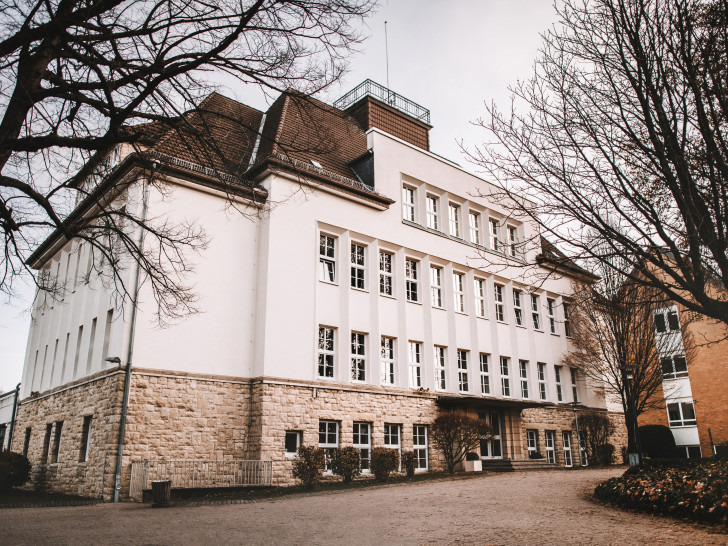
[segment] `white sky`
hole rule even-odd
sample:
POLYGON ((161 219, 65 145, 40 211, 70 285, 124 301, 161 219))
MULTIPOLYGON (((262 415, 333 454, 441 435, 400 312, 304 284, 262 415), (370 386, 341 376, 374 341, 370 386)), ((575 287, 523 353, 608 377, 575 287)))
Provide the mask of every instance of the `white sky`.
MULTIPOLYGON (((482 131, 470 123, 485 114, 484 104, 493 101, 503 110, 510 104, 508 86, 529 76, 540 42, 540 35, 554 23, 555 15, 551 0, 382 0, 378 13, 368 21, 369 39, 360 46, 360 52, 352 56, 349 75, 320 98, 330 103, 368 78, 387 86, 384 25, 386 19, 389 42, 389 88, 429 109, 433 128, 430 134, 431 150, 468 168, 457 143, 461 139, 466 147, 472 147, 486 138, 482 131)), ((0 300, 0 392, 13 389, 20 380, 30 322, 29 309, 34 291, 17 283, 15 300, 0 300)), ((260 109, 267 108, 263 96, 252 96, 244 90, 229 89, 222 92, 260 109)))

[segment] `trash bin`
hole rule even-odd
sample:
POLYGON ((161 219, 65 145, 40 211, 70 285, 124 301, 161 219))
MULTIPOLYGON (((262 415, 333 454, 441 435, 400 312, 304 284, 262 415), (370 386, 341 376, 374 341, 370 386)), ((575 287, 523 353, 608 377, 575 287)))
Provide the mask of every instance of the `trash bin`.
POLYGON ((166 507, 170 505, 171 485, 171 480, 156 480, 151 482, 152 490, 152 507, 166 507))

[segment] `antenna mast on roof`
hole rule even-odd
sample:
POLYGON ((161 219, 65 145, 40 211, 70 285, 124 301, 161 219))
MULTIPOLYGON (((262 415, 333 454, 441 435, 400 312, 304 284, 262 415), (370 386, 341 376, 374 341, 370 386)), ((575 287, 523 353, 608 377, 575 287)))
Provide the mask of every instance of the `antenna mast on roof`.
POLYGON ((388 43, 387 26, 387 22, 386 19, 384 23, 385 35, 385 46, 386 68, 386 78, 387 86, 388 90, 390 88, 389 79, 389 73, 388 50, 388 43))

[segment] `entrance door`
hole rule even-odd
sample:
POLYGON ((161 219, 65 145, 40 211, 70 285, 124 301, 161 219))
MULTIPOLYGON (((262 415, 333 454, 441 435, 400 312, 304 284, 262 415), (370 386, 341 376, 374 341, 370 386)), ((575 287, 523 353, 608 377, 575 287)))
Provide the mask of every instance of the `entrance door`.
POLYGON ((478 416, 484 420, 492 428, 493 434, 491 438, 487 439, 481 439, 480 444, 481 458, 488 458, 499 459, 503 458, 502 444, 504 440, 501 428, 501 419, 500 412, 490 411, 481 411, 478 416))

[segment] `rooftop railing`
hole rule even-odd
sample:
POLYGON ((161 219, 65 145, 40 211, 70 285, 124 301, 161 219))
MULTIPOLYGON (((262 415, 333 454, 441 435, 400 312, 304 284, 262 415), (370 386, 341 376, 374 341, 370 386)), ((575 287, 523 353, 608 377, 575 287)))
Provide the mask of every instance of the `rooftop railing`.
POLYGON ((334 102, 333 106, 341 110, 344 110, 361 99, 366 96, 370 96, 420 121, 430 125, 430 111, 422 106, 369 79, 367 79, 357 87, 334 102))

